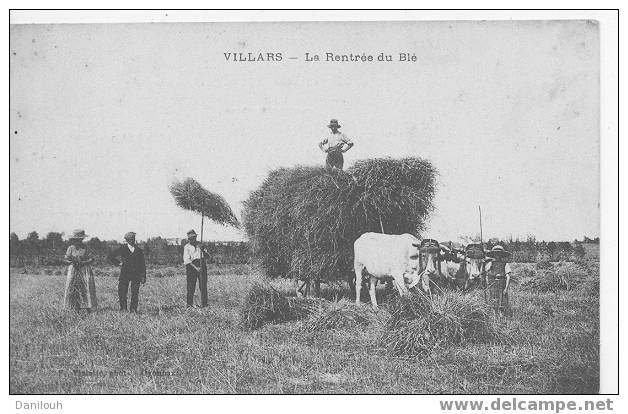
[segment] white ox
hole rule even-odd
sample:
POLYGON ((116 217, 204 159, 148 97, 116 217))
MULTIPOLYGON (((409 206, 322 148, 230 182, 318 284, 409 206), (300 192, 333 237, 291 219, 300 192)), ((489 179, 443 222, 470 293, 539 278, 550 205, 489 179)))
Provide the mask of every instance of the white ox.
POLYGON ((356 303, 360 304, 360 294, 363 276, 368 275, 370 284, 369 293, 373 308, 377 309, 377 305, 375 288, 377 280, 387 280, 392 279, 400 294, 403 295, 420 282, 424 290, 429 291, 429 278, 419 276, 419 249, 420 243, 418 239, 410 234, 394 235, 375 233, 363 233, 354 243, 354 267, 356 278, 356 303))

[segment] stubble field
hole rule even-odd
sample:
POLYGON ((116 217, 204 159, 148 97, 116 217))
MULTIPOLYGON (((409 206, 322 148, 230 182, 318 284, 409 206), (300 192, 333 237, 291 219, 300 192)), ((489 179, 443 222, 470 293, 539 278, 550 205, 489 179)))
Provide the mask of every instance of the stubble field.
MULTIPOLYGON (((486 394, 551 393, 597 393, 599 380, 599 265, 595 260, 584 263, 560 263, 551 265, 515 264, 510 296, 514 315, 498 322, 511 340, 506 342, 479 344, 467 343, 440 348, 429 354, 412 358, 391 356, 380 342, 388 315, 386 303, 368 326, 310 332, 305 329, 311 319, 274 325, 270 324, 253 331, 243 330, 240 313, 243 301, 252 284, 262 278, 257 272, 243 267, 210 271, 208 286, 210 307, 185 309, 185 277, 182 271, 172 268, 150 268, 147 283, 140 289, 140 315, 121 313, 117 310, 117 279, 111 271, 98 271, 96 278, 99 310, 92 314, 68 312, 62 309, 65 276, 57 269, 42 271, 37 274, 12 270, 10 276, 10 392, 27 394, 66 393, 444 393, 486 394)), ((291 282, 280 280, 271 282, 275 288, 286 295, 294 295, 291 282)), ((346 287, 326 287, 326 297, 347 296, 346 287)))

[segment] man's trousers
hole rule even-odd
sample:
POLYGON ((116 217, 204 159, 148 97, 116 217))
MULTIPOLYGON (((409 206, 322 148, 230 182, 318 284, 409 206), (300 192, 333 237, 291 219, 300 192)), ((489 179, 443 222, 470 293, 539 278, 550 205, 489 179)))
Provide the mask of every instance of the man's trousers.
POLYGON ((204 307, 208 305, 207 280, 207 273, 205 269, 200 268, 205 271, 198 272, 192 265, 188 264, 186 267, 187 291, 187 307, 193 306, 195 290, 196 290, 196 284, 197 278, 199 281, 199 287, 201 298, 201 306, 204 307))
POLYGON ((139 297, 140 280, 131 279, 125 278, 119 278, 118 290, 120 307, 120 310, 127 310, 127 296, 128 292, 129 284, 131 285, 131 295, 130 312, 137 312, 139 297))

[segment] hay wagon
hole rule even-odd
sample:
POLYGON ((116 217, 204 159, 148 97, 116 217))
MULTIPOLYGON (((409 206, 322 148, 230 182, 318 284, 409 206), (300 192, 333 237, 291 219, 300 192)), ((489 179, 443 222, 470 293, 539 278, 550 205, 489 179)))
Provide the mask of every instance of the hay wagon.
POLYGON ((345 269, 335 280, 326 280, 304 279, 296 275, 291 278, 297 295, 299 297, 307 297, 312 296, 317 297, 321 297, 321 285, 326 284, 330 285, 335 284, 342 284, 346 281, 348 283, 351 293, 355 295, 355 276, 353 268, 349 269, 345 269))
POLYGON ((429 161, 419 158, 406 158, 400 159, 384 158, 358 161, 346 171, 302 166, 272 170, 260 187, 252 193, 244 203, 243 216, 244 227, 250 239, 253 252, 268 276, 291 278, 300 294, 319 296, 321 283, 342 283, 345 279, 354 290, 353 259, 353 242, 362 234, 368 232, 384 232, 389 234, 418 233, 423 229, 425 220, 433 208, 432 201, 435 189, 436 170, 429 161))

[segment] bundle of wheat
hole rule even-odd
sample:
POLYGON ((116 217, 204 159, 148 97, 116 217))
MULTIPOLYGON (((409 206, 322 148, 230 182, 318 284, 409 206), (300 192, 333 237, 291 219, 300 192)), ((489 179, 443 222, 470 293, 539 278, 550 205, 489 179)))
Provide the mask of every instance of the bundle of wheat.
POLYGON ((261 283, 255 283, 248 293, 241 308, 241 323, 243 328, 249 330, 255 330, 268 323, 279 323, 298 320, 305 318, 319 311, 322 306, 324 301, 310 298, 302 298, 288 297, 284 296, 270 285, 261 283))
POLYGON ((182 182, 174 182, 170 187, 170 191, 178 206, 184 209, 197 212, 219 224, 238 227, 239 223, 235 215, 223 197, 218 194, 212 193, 201 186, 198 182, 191 178, 187 178, 182 182))
POLYGON ((416 234, 423 229, 426 218, 433 209, 432 200, 435 190, 436 169, 428 161, 418 158, 398 159, 371 159, 360 161, 346 171, 309 167, 282 168, 271 172, 260 188, 253 192, 244 203, 243 216, 244 227, 252 243, 253 250, 269 277, 294 277, 304 280, 317 280, 328 281, 337 280, 352 271, 353 243, 361 234, 371 231, 392 234, 412 233, 416 234))
POLYGON ((570 282, 568 274, 563 270, 549 269, 551 270, 541 270, 537 272, 534 278, 525 281, 522 285, 525 288, 538 293, 557 292, 561 290, 571 290, 572 286, 570 282))
POLYGON ((391 317, 381 338, 382 344, 394 355, 414 356, 428 353, 435 349, 442 348, 468 341, 473 342, 486 342, 502 340, 505 338, 486 304, 479 297, 448 291, 431 298, 421 293, 401 297, 390 307, 391 317))

